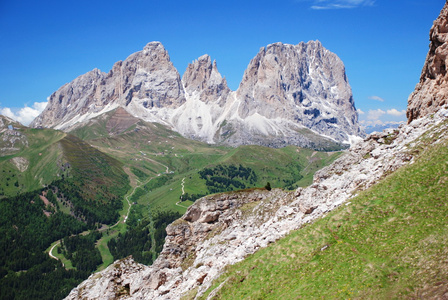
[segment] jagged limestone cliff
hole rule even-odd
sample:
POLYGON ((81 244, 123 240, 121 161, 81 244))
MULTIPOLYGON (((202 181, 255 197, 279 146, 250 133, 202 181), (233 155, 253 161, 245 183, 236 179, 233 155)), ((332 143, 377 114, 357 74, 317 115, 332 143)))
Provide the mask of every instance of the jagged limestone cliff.
POLYGON ((408 123, 420 117, 436 112, 439 108, 448 103, 448 76, 447 72, 448 58, 448 3, 446 3, 439 16, 435 21, 430 31, 430 48, 421 74, 420 81, 417 85, 414 92, 410 96, 408 100, 408 107, 407 111, 408 123))
POLYGON ((186 137, 210 143, 220 143, 234 146, 250 144, 279 147, 291 144, 319 149, 329 149, 342 143, 349 144, 355 136, 361 136, 351 90, 342 61, 333 53, 323 47, 319 40, 295 45, 276 43, 263 48, 250 63, 237 91, 232 92, 218 70, 216 62, 212 62, 208 55, 204 55, 189 65, 182 79, 170 60, 169 55, 161 43, 151 42, 141 51, 133 54, 124 61, 117 62, 107 74, 96 69, 81 76, 62 87, 52 95, 46 108, 32 123, 33 127, 43 126, 69 131, 84 124, 88 120, 118 107, 122 107, 135 117, 148 121, 161 123, 177 131, 186 137))

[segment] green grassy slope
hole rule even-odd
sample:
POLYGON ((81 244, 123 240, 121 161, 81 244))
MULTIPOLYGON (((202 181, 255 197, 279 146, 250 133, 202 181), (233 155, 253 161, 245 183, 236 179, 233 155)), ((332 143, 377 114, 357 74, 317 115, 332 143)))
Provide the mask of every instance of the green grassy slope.
MULTIPOLYGON (((211 145, 187 139, 159 124, 143 122, 129 115, 123 109, 110 112, 91 121, 84 126, 70 132, 102 152, 116 158, 126 169, 133 187, 129 192, 129 200, 132 205, 128 220, 137 219, 142 222, 151 218, 150 211, 156 210, 177 212, 183 214, 195 198, 178 203, 182 195, 182 186, 186 196, 210 194, 205 180, 200 177, 199 173, 206 168, 221 166, 225 168, 243 166, 250 169, 257 174, 257 181, 241 180, 245 187, 263 187, 269 181, 273 187, 290 187, 310 185, 314 171, 330 163, 339 156, 341 152, 318 152, 291 146, 280 149, 274 149, 257 146, 247 146, 235 148, 211 145), (141 214, 136 215, 137 207, 141 214)), ((111 261, 111 255, 106 242, 116 238, 119 232, 123 233, 129 229, 128 223, 120 223, 99 240, 99 246, 104 262, 102 269, 111 261)), ((119 216, 126 215, 129 207, 127 201, 123 201, 124 206, 119 216)), ((147 249, 155 254, 153 249, 147 249)), ((233 185, 229 189, 236 189, 233 185)))
POLYGON ((26 137, 27 145, 22 147, 13 154, 0 157, 0 176, 3 180, 0 180, 0 198, 4 196, 11 196, 41 188, 43 185, 48 184, 57 179, 63 174, 63 170, 60 168, 62 164, 62 151, 58 144, 59 141, 67 135, 63 132, 46 129, 34 129, 22 127, 16 129, 20 134, 26 137), (20 166, 13 161, 18 160, 22 162, 23 167, 20 171, 20 166))
POLYGON ((342 206, 316 222, 301 229, 250 256, 244 261, 228 268, 208 292, 223 284, 215 299, 353 299, 440 298, 448 289, 448 246, 448 196, 448 139, 437 145, 413 150, 423 152, 417 162, 400 169, 373 187, 351 200, 351 204, 342 206))
MULTIPOLYGON (((200 178, 199 172, 205 168, 212 168, 218 165, 227 166, 243 166, 252 169, 257 175, 257 182, 243 182, 248 187, 262 187, 269 181, 273 187, 287 187, 292 188, 310 184, 315 171, 330 163, 339 156, 340 152, 318 152, 291 146, 280 149, 275 149, 257 146, 245 146, 236 148, 215 146, 187 139, 159 124, 143 122, 123 113, 119 113, 122 121, 117 121, 117 113, 113 111, 103 116, 93 120, 86 126, 76 129, 72 133, 83 139, 103 152, 109 154, 123 163, 137 176, 140 183, 152 178, 150 184, 141 186, 132 201, 140 204, 183 213, 192 202, 187 200, 180 205, 176 205, 182 194, 182 183, 184 179, 184 191, 190 195, 195 194, 200 194, 204 195, 209 193, 205 180, 200 178), (111 119, 115 125, 132 124, 127 128, 118 133, 113 131, 109 132, 111 119)), ((139 183, 134 182, 134 186, 139 183)))

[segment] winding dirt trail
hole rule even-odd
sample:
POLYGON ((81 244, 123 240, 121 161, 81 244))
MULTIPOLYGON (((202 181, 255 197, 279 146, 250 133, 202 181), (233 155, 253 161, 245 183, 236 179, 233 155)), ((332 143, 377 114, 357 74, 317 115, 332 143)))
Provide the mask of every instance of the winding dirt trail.
MULTIPOLYGON (((182 180, 181 184, 182 190, 182 195, 186 194, 185 193, 184 189, 185 187, 185 176, 182 180)), ((181 207, 186 208, 188 209, 189 208, 180 204, 181 200, 180 199, 177 203, 176 201, 176 205, 181 207)))
MULTIPOLYGON (((129 200, 134 194, 137 189, 138 188, 145 185, 151 181, 153 179, 157 177, 155 176, 148 179, 148 180, 144 182, 139 182, 137 179, 137 185, 133 188, 132 193, 131 193, 124 197, 128 204, 128 209, 126 214, 123 219, 119 218, 119 219, 114 225, 108 226, 106 225, 99 229, 97 229, 101 232, 105 231, 116 226, 121 222, 126 223, 127 219, 129 216, 132 205, 131 201, 129 200)), ((60 245, 61 241, 60 240, 54 245, 53 245, 49 251, 49 255, 52 259, 59 260, 59 258, 53 255, 52 252, 56 246, 60 245)), ((161 163, 151 159, 147 158, 146 159, 150 161, 158 164, 161 165, 166 168, 166 173, 170 172, 169 171, 169 167, 161 163)), ((185 178, 183 178, 182 183, 182 194, 184 194, 184 182, 185 178)), ((186 208, 189 208, 184 206, 183 206, 176 203, 176 205, 186 208)), ((86 232, 83 232, 82 235, 86 235, 86 232)))
POLYGON ((57 260, 59 260, 59 258, 58 258, 52 254, 52 252, 56 246, 57 246, 61 243, 60 240, 54 245, 53 245, 49 251, 49 256, 54 259, 57 260))
POLYGON ((185 176, 182 180, 181 184, 182 188, 182 195, 186 194, 185 193, 184 189, 185 185, 185 176))
MULTIPOLYGON (((130 213, 130 210, 132 206, 131 202, 129 201, 129 197, 130 197, 135 193, 136 189, 143 185, 141 182, 140 185, 135 186, 132 192, 133 193, 128 194, 125 198, 125 199, 128 203, 128 210, 125 216, 124 215, 123 223, 126 223, 128 217, 130 213)), ((119 220, 116 224, 111 227, 113 227, 119 224, 120 220, 119 220)), ((149 179, 148 182, 152 179, 153 179, 153 177, 149 179)))

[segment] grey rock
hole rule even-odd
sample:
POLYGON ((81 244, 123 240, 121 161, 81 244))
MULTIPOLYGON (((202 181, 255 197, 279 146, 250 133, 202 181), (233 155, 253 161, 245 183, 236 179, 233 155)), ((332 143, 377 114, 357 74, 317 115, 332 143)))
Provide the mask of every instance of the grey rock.
POLYGON ((269 45, 261 50, 248 66, 236 95, 242 102, 239 108, 239 114, 243 119, 254 114, 259 114, 269 119, 281 118, 304 126, 331 137, 341 142, 349 140, 348 135, 361 135, 359 127, 351 89, 347 79, 343 63, 335 54, 325 49, 318 40, 296 45, 277 43, 269 45))
POLYGON ((148 121, 161 123, 189 138, 211 143, 225 144, 233 146, 252 144, 274 147, 283 147, 291 144, 318 149, 334 149, 350 143, 353 137, 363 134, 359 128, 351 90, 346 77, 344 65, 338 57, 323 47, 319 41, 292 45, 277 43, 263 48, 250 63, 237 92, 232 92, 218 70, 217 64, 206 54, 189 65, 181 80, 179 74, 171 62, 168 53, 159 42, 148 43, 142 50, 115 64, 110 72, 106 74, 96 69, 80 76, 51 95, 46 109, 30 124, 34 127, 49 127, 69 131, 83 125, 86 121, 121 106, 132 116, 148 121))
POLYGON ((0 157, 14 154, 25 148, 27 148, 29 144, 28 142, 28 138, 24 135, 20 129, 24 126, 5 116, 0 115, 0 157))
POLYGON ((409 123, 416 119, 426 115, 434 113, 441 107, 448 103, 448 76, 447 72, 448 60, 448 3, 446 3, 439 16, 435 21, 430 31, 430 44, 429 49, 419 82, 416 87, 414 92, 410 96, 408 100, 407 116, 409 123))
POLYGON ((171 62, 168 53, 160 42, 151 42, 145 46, 143 50, 129 56, 126 60, 115 63, 111 71, 107 74, 97 69, 80 76, 73 81, 65 85, 50 96, 49 103, 46 108, 29 126, 34 127, 48 127, 67 130, 72 129, 77 124, 111 110, 121 106, 133 115, 146 120, 151 120, 150 115, 155 114, 155 120, 159 121, 163 120, 163 116, 157 117, 160 109, 180 107, 185 101, 184 91, 179 74, 171 62))
POLYGON ((227 85, 226 79, 222 77, 218 71, 216 61, 211 62, 211 59, 209 55, 203 55, 191 64, 189 64, 182 78, 183 85, 188 96, 192 96, 195 94, 199 94, 199 99, 205 103, 220 101, 221 106, 226 99, 231 91, 227 85))

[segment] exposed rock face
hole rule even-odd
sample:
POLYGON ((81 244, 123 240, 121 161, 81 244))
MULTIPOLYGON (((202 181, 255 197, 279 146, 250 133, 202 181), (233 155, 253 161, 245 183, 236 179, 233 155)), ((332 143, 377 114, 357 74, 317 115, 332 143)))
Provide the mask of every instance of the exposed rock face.
POLYGON ((348 144, 353 136, 361 135, 350 87, 346 78, 344 66, 337 56, 324 48, 318 41, 295 45, 276 43, 263 48, 250 63, 238 90, 232 93, 225 80, 218 71, 216 62, 212 62, 208 55, 204 55, 189 65, 181 81, 178 73, 170 61, 167 51, 157 42, 150 43, 141 51, 133 54, 124 61, 117 62, 108 74, 95 70, 81 76, 62 87, 51 96, 46 109, 32 122, 31 126, 51 127, 68 131, 78 124, 118 107, 123 107, 132 115, 147 121, 162 123, 177 131, 186 137, 211 143, 221 143, 234 146, 252 144, 279 147, 291 144, 319 149, 329 149, 343 142, 348 144))
POLYGON ((407 111, 408 123, 420 117, 436 112, 442 106, 448 103, 448 76, 447 72, 448 60, 448 3, 446 3, 439 16, 435 21, 430 31, 430 48, 421 74, 420 81, 417 85, 415 90, 410 96, 408 100, 408 107, 407 111))
POLYGON ((216 67, 216 63, 212 63, 208 56, 201 57, 187 68, 183 81, 187 96, 187 101, 172 118, 175 129, 184 136, 208 142, 224 143, 234 146, 252 144, 279 147, 291 144, 320 149, 329 147, 330 142, 318 134, 332 137, 336 141, 349 143, 351 136, 362 135, 358 125, 357 114, 354 105, 351 89, 347 80, 343 63, 337 56, 323 47, 319 41, 312 41, 294 46, 280 43, 272 44, 262 49, 250 63, 237 92, 230 92, 216 67))
POLYGON ((211 62, 209 55, 204 55, 188 66, 186 71, 183 76, 182 81, 184 86, 187 99, 186 103, 174 112, 170 120, 174 129, 186 137, 211 143, 220 142, 214 139, 216 131, 225 116, 226 104, 231 92, 227 85, 226 81, 218 71, 216 62, 211 62))
POLYGON ((183 85, 188 96, 191 97, 195 94, 199 94, 199 99, 204 102, 215 102, 219 100, 224 101, 227 99, 229 93, 231 92, 227 85, 226 81, 218 71, 216 61, 211 62, 211 58, 207 55, 203 55, 197 60, 188 66, 182 78, 183 85))
POLYGON ((0 115, 0 157, 3 156, 14 154, 26 147, 28 147, 28 140, 26 136, 18 129, 23 127, 23 126, 11 119, 7 117, 0 115))
POLYGON ((351 89, 347 80, 343 63, 335 54, 325 49, 318 40, 296 45, 289 45, 280 43, 272 44, 262 49, 250 63, 237 92, 237 97, 242 100, 239 109, 239 114, 243 119, 251 115, 258 114, 269 119, 283 119, 301 124, 318 132, 332 137, 339 141, 348 140, 347 135, 360 135, 358 124, 357 115, 354 105, 351 89))
POLYGON ((29 160, 23 157, 15 157, 11 159, 11 161, 16 167, 19 171, 23 173, 24 172, 28 169, 29 165, 29 160))
POLYGON ((373 134, 362 141, 352 146, 350 150, 331 165, 316 173, 313 184, 306 188, 300 188, 294 192, 286 192, 278 189, 215 195, 203 198, 190 207, 184 216, 167 227, 167 236, 162 253, 150 268, 133 262, 130 258, 114 264, 104 271, 93 275, 70 293, 67 299, 104 299, 103 295, 110 295, 125 285, 129 292, 121 298, 140 299, 178 299, 193 289, 197 289, 198 296, 205 292, 226 266, 242 260, 248 255, 288 234, 292 230, 296 230, 346 202, 359 192, 370 187, 392 172, 405 164, 412 163, 419 147, 419 138, 424 135, 426 141, 438 142, 448 137, 448 107, 440 109, 433 117, 423 117, 397 129, 373 134), (121 265, 126 265, 125 271, 121 265))
POLYGON ((32 127, 36 127, 40 126, 47 127, 56 127, 62 123, 69 121, 79 115, 84 115, 92 111, 100 111, 103 107, 103 100, 96 97, 98 87, 106 76, 106 74, 97 69, 91 71, 78 77, 70 83, 66 84, 50 96, 49 102, 44 111, 29 125, 32 127))
MULTIPOLYGON (((129 57, 122 63, 117 63, 114 67, 117 73, 121 72, 119 77, 123 77, 121 84, 123 87, 123 95, 125 99, 121 99, 120 104, 128 107, 130 111, 135 112, 136 116, 145 117, 146 114, 140 115, 137 111, 146 109, 150 111, 154 108, 173 108, 178 107, 185 102, 184 92, 179 74, 171 62, 168 53, 164 48, 162 44, 158 42, 152 42, 145 46, 143 50, 134 54, 129 57)), ((116 77, 112 73, 113 82, 116 82, 116 77)))
POLYGON ((163 108, 176 108, 185 102, 184 92, 179 74, 170 61, 169 55, 160 42, 151 42, 141 51, 133 54, 125 60, 115 63, 111 71, 107 74, 96 69, 78 77, 73 81, 65 85, 49 97, 49 103, 46 108, 29 126, 36 127, 41 126, 67 130, 75 124, 92 118, 120 106, 125 107, 129 111, 141 118, 152 121, 160 121, 164 118, 163 113, 163 108), (158 116, 159 112, 163 116, 158 116))

